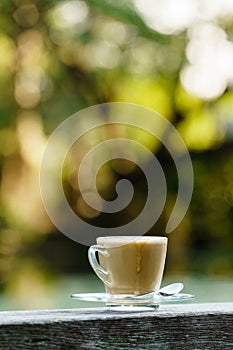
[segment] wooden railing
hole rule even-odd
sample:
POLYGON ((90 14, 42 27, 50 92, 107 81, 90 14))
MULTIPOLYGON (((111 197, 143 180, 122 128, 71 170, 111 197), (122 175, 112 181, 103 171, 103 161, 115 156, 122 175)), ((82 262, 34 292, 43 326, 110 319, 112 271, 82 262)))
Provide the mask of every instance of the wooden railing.
POLYGON ((25 350, 30 349, 50 350, 69 349, 108 349, 139 349, 164 350, 168 349, 181 350, 194 350, 233 349, 233 303, 185 304, 162 305, 157 311, 135 312, 122 312, 112 311, 105 308, 29 311, 9 311, 0 312, 0 350, 12 349, 16 350, 21 349, 25 350))

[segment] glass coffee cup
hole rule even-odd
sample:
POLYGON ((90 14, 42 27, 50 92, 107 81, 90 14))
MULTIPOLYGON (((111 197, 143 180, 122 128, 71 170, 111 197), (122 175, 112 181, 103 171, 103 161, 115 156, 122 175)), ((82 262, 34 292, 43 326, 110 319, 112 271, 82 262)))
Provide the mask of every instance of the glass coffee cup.
MULTIPOLYGON (((168 238, 159 236, 109 236, 107 237, 97 237, 97 245, 90 246, 88 253, 89 262, 97 275, 103 282, 105 287, 106 292, 110 299, 121 304, 134 304, 135 297, 139 297, 156 291, 160 288, 165 264, 168 238)), ((146 299, 142 302, 146 305, 146 299)))

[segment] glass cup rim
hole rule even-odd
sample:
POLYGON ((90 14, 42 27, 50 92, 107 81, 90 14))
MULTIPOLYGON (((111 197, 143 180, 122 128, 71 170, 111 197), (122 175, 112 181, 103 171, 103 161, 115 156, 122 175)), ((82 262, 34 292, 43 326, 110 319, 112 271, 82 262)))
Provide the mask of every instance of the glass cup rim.
POLYGON ((115 246, 119 246, 132 243, 135 242, 143 242, 148 243, 146 242, 154 243, 152 242, 159 243, 167 243, 168 239, 167 237, 163 236, 98 236, 96 240, 98 245, 106 246, 109 243, 111 243, 111 247, 115 246))

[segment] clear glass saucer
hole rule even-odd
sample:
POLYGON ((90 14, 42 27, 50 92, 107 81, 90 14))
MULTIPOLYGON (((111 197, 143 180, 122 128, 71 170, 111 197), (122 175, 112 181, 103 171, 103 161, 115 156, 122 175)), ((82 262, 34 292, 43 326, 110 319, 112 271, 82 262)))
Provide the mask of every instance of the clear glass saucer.
POLYGON ((126 310, 127 306, 132 312, 132 307, 136 307, 137 310, 144 309, 148 310, 148 308, 153 309, 157 309, 161 303, 166 303, 186 301, 194 298, 194 295, 181 293, 171 296, 162 296, 158 295, 150 296, 148 298, 144 295, 140 296, 124 296, 126 295, 118 296, 111 296, 105 293, 84 293, 80 294, 79 293, 71 295, 71 298, 76 300, 94 302, 99 302, 106 303, 106 305, 112 308, 126 310))

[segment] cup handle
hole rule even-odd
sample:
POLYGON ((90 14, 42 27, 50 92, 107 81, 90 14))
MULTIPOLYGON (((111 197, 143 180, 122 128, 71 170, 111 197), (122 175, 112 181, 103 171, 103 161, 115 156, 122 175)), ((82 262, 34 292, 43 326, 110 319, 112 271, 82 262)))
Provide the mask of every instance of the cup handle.
POLYGON ((107 279, 109 275, 109 273, 103 269, 101 265, 99 264, 97 260, 96 255, 97 252, 105 256, 108 256, 109 254, 105 248, 99 245, 91 245, 88 251, 88 257, 90 264, 92 267, 97 276, 101 279, 104 284, 110 287, 111 285, 111 284, 107 279))

